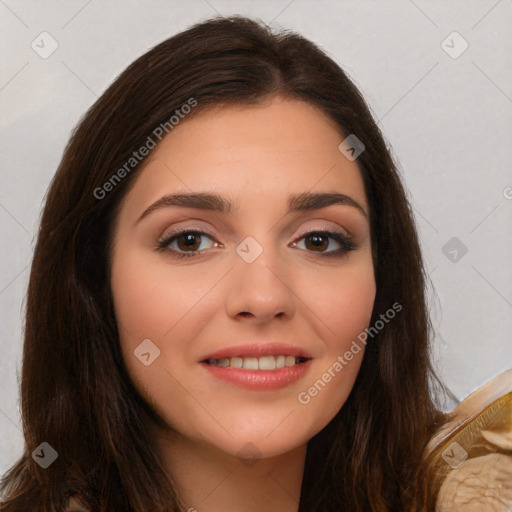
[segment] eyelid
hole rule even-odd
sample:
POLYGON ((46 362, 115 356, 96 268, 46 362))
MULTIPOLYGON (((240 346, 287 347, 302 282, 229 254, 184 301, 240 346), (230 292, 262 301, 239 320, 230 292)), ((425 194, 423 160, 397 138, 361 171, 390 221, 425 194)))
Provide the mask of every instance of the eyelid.
POLYGON ((325 227, 317 228, 315 227, 311 228, 307 228, 303 231, 301 233, 295 240, 297 240, 313 233, 325 233, 338 234, 349 240, 352 240, 352 236, 347 229, 344 229, 345 232, 340 231, 340 227, 339 226, 335 228, 325 227))
POLYGON ((203 234, 208 236, 215 240, 217 239, 214 234, 210 232, 206 229, 197 227, 188 227, 184 228, 179 228, 168 231, 164 230, 163 234, 159 237, 160 241, 162 239, 171 237, 172 235, 177 236, 181 234, 192 232, 193 233, 203 234))

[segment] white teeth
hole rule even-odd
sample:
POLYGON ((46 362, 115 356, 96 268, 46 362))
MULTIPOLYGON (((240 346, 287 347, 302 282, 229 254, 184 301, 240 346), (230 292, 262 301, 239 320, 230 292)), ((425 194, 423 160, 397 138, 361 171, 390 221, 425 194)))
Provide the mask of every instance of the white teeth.
POLYGON ((272 370, 287 367, 291 367, 302 362, 301 359, 294 356, 279 355, 279 356, 245 357, 246 358, 236 357, 217 359, 211 359, 207 360, 207 363, 213 366, 237 368, 242 368, 252 370, 272 370))
POLYGON ((230 366, 234 368, 242 368, 243 366, 243 359, 239 357, 234 357, 230 358, 230 366))
POLYGON ((252 357, 248 357, 243 359, 243 368, 248 369, 256 370, 259 368, 258 359, 259 358, 252 357))
POLYGON ((293 356, 286 356, 285 361, 285 365, 286 367, 290 367, 294 365, 295 363, 295 357, 293 356))
POLYGON ((264 357, 260 357, 258 363, 259 369, 264 370, 271 370, 275 369, 276 365, 276 361, 274 357, 272 356, 266 356, 264 357))

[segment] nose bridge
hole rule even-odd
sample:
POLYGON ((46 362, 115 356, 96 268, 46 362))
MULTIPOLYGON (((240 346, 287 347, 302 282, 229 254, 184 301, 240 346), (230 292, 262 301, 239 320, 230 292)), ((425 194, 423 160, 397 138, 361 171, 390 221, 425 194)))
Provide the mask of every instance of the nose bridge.
POLYGON ((236 248, 235 268, 231 278, 233 281, 226 305, 230 316, 249 313, 261 320, 268 320, 278 315, 286 315, 291 316, 295 310, 294 295, 291 290, 290 275, 283 261, 281 252, 275 247, 270 234, 262 235, 248 236, 242 240, 236 248))

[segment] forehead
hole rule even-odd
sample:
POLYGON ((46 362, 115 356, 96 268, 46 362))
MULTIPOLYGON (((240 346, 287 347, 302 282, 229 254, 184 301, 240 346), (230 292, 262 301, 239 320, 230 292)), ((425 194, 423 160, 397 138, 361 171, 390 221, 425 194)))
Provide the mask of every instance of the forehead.
POLYGON ((275 97, 260 105, 232 105, 208 108, 207 110, 193 113, 190 119, 185 118, 179 125, 175 127, 150 156, 149 162, 154 157, 158 158, 165 152, 182 153, 194 148, 196 154, 207 151, 211 157, 218 153, 219 158, 224 158, 226 151, 230 152, 232 158, 238 156, 238 152, 243 150, 243 157, 251 151, 259 152, 263 146, 269 157, 275 152, 285 154, 326 151, 337 147, 344 137, 339 126, 318 107, 300 100, 275 97))
POLYGON ((356 201, 365 206, 366 200, 363 181, 357 163, 346 158, 338 147, 345 137, 336 123, 317 107, 305 102, 291 99, 274 98, 263 105, 252 106, 240 105, 209 109, 184 119, 164 138, 150 154, 129 195, 136 195, 140 203, 156 200, 158 195, 178 189, 185 192, 208 192, 214 189, 230 197, 243 196, 242 202, 255 200, 263 194, 278 201, 284 201, 290 193, 299 193, 331 190, 351 195, 356 201))

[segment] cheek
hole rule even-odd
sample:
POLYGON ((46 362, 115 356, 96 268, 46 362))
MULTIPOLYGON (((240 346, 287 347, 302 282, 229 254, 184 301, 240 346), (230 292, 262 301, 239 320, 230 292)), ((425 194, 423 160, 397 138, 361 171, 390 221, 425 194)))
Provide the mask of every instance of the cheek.
POLYGON ((333 331, 341 334, 337 349, 345 350, 369 324, 373 310, 375 295, 375 286, 373 278, 366 281, 359 280, 346 283, 343 290, 338 292, 337 300, 332 299, 330 312, 332 320, 333 331))
POLYGON ((190 266, 178 267, 166 264, 132 248, 113 261, 111 282, 116 318, 119 330, 121 348, 128 371, 135 385, 144 396, 152 401, 154 406, 166 403, 170 394, 174 395, 173 402, 178 410, 183 406, 181 382, 187 382, 198 396, 202 388, 195 389, 196 385, 187 373, 188 365, 196 363, 197 354, 194 350, 194 344, 190 343, 215 316, 220 298, 215 296, 215 284, 226 270, 222 268, 213 270, 207 266, 190 266), (141 346, 149 346, 149 351, 158 354, 158 358, 146 366, 137 358, 137 354, 145 354, 147 350, 142 351, 141 346))
MULTIPOLYGON (((169 266, 151 264, 151 258, 132 250, 126 251, 124 256, 115 259, 112 267, 111 280, 116 318, 119 330, 121 348, 128 373, 134 386, 159 414, 170 419, 172 424, 180 424, 180 418, 174 412, 187 409, 187 396, 178 382, 187 382, 182 373, 183 359, 188 359, 189 349, 188 337, 182 332, 183 328, 192 327, 190 320, 199 308, 194 309, 202 290, 202 285, 192 284, 186 272, 176 270, 169 266), (165 407, 171 395, 173 407, 169 410, 165 407), (150 353, 146 366, 141 354, 150 353), (176 353, 180 354, 180 358, 175 357, 176 353)), ((185 331, 187 335, 194 336, 193 329, 185 331)), ((204 294, 211 279, 206 279, 204 294)), ((197 322, 194 327, 199 328, 197 322)))
POLYGON ((376 288, 372 265, 362 264, 359 266, 353 267, 348 271, 329 276, 313 289, 309 288, 308 294, 310 306, 321 320, 325 335, 321 337, 326 341, 326 348, 331 354, 335 351, 344 351, 351 343, 369 324, 373 310, 376 288))
POLYGON ((318 286, 306 288, 306 280, 303 284, 303 290, 307 290, 308 305, 315 314, 316 322, 310 322, 316 326, 318 336, 324 340, 324 352, 317 362, 316 368, 296 398, 303 409, 315 418, 311 431, 313 435, 336 415, 350 394, 359 371, 365 351, 365 344, 358 339, 369 325, 373 309, 376 290, 373 268, 370 258, 363 258, 358 265, 351 266, 349 270, 343 270, 319 277, 318 286))
POLYGON ((150 338, 161 339, 173 329, 175 325, 192 311, 200 298, 206 294, 214 281, 215 276, 205 268, 197 270, 174 268, 170 265, 156 264, 145 255, 133 251, 124 257, 118 259, 113 266, 111 283, 113 292, 116 318, 121 330, 133 338, 150 338))

